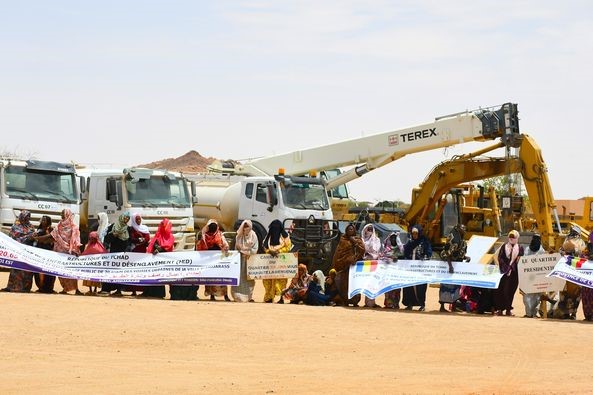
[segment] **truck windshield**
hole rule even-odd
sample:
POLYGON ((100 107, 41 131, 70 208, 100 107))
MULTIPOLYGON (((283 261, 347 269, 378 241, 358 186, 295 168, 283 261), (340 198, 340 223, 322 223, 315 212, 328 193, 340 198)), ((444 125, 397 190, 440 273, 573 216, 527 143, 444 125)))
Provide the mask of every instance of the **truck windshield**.
POLYGON ((162 176, 152 176, 149 178, 145 178, 126 181, 126 185, 128 201, 132 206, 149 207, 191 207, 191 202, 187 185, 185 179, 177 178, 172 180, 162 176))
POLYGON ((329 209, 329 205, 325 189, 322 185, 318 184, 300 183, 293 183, 286 185, 282 188, 282 195, 284 202, 287 207, 299 209, 305 209, 320 210, 324 211, 329 209))
POLYGON ((27 169, 25 166, 16 166, 12 165, 4 168, 6 194, 12 198, 48 201, 53 201, 67 203, 78 203, 78 198, 76 192, 75 175, 72 173, 66 173, 27 169))

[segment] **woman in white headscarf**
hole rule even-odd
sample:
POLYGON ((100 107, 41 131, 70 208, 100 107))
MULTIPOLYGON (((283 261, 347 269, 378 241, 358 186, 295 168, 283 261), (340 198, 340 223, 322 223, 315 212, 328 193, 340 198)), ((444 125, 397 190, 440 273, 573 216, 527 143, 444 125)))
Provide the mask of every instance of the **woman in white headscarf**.
POLYGON ((511 311, 513 309, 512 305, 515 293, 518 286, 518 277, 517 264, 520 257, 524 255, 524 248, 518 244, 519 235, 519 231, 513 230, 509 232, 507 243, 500 247, 498 255, 498 261, 500 272, 503 275, 500 281, 499 286, 494 292, 494 302, 497 315, 502 315, 504 311, 507 316, 513 315, 511 311))
MULTIPOLYGON (((373 224, 368 224, 363 227, 362 233, 362 239, 364 243, 365 247, 365 254, 363 258, 365 260, 375 260, 379 259, 380 254, 381 250, 381 241, 377 236, 373 224)), ((365 307, 380 307, 375 303, 375 299, 372 299, 365 296, 365 307)))
POLYGON ((255 280, 249 279, 247 275, 247 261, 250 255, 253 255, 257 253, 259 245, 258 237, 252 228, 252 221, 248 220, 244 220, 237 231, 235 246, 236 250, 240 252, 241 256, 241 275, 239 285, 231 287, 231 294, 235 302, 254 302, 253 295, 255 280))

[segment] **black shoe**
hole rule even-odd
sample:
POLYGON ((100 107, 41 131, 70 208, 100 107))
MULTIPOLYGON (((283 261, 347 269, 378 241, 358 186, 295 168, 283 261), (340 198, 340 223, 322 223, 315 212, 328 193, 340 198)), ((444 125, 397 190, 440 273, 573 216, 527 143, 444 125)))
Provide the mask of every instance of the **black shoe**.
POLYGON ((411 310, 414 308, 411 306, 407 306, 406 305, 405 310, 411 310))
POLYGON ((424 310, 425 312, 425 306, 420 306, 418 310, 419 311, 423 312, 424 310))
POLYGON ((225 301, 230 302, 231 302, 231 299, 226 295, 225 294, 224 299, 225 301))
POLYGON ((210 295, 210 301, 215 301, 216 300, 214 295, 210 295))
POLYGON ((284 304, 284 299, 281 297, 279 301, 278 300, 277 304, 284 304))

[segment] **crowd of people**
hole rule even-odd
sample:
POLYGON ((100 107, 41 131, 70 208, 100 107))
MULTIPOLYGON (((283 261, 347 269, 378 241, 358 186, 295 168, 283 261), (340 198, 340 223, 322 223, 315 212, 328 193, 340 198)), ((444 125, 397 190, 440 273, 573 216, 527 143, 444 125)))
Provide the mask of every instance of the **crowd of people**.
MULTIPOLYGON (((265 292, 263 302, 284 304, 286 300, 290 304, 358 306, 361 301, 361 294, 348 298, 349 270, 357 262, 363 260, 381 260, 385 262, 396 262, 400 259, 421 261, 433 258, 432 246, 419 224, 410 228, 410 237, 404 245, 397 233, 389 234, 382 243, 372 223, 365 225, 359 236, 354 225, 349 224, 340 238, 333 257, 332 267, 327 276, 320 270, 309 273, 306 265, 299 264, 296 276, 291 279, 262 279, 265 292)), ((165 217, 152 237, 140 214, 122 213, 114 223, 109 224, 107 214, 99 212, 98 221, 90 233, 86 245, 81 249, 80 233, 69 209, 63 209, 59 223, 54 228, 50 217, 43 216, 36 230, 30 222, 30 213, 23 209, 10 232, 10 237, 23 244, 71 255, 82 255, 127 252, 155 254, 174 251, 174 240, 171 222, 165 217)), ((512 230, 496 254, 496 261, 502 277, 498 289, 441 284, 439 291, 440 312, 462 311, 475 313, 512 316, 514 297, 519 285, 517 265, 522 255, 545 254, 540 235, 534 234, 528 246, 519 245, 519 232, 512 230)), ((205 286, 204 296, 213 302, 221 297, 225 301, 254 302, 255 281, 247 276, 247 261, 249 256, 262 252, 276 256, 294 249, 289 234, 278 219, 272 222, 261 244, 250 220, 244 220, 236 231, 235 248, 240 254, 241 266, 239 285, 230 287, 230 297, 228 286, 211 285, 205 286)), ((561 319, 575 319, 578 306, 582 303, 585 320, 593 321, 593 289, 567 282, 564 291, 549 293, 526 293, 520 290, 525 308, 525 317, 543 316, 541 308, 545 304, 548 316, 561 319)), ((122 296, 124 292, 134 296, 152 298, 166 298, 165 285, 147 286, 133 286, 84 280, 82 284, 88 288, 87 295, 122 296)), ((427 283, 386 292, 384 296, 384 309, 399 309, 401 303, 406 310, 426 311, 427 283)), ((6 288, 0 290, 4 292, 30 292, 34 281, 39 293, 54 293, 55 277, 11 268, 6 288)), ((453 228, 439 257, 448 263, 450 273, 454 271, 453 262, 470 261, 464 236, 465 229, 462 224, 453 228)), ((216 220, 210 219, 202 230, 194 248, 199 251, 212 250, 229 251, 229 244, 216 220)), ((572 232, 562 246, 561 253, 585 258, 593 243, 585 244, 577 233, 572 232)), ((170 300, 199 300, 198 294, 199 286, 192 284, 170 284, 169 289, 170 300)), ((59 278, 62 294, 83 295, 76 279, 59 278)), ((365 297, 364 306, 372 308, 380 307, 375 299, 365 297)))

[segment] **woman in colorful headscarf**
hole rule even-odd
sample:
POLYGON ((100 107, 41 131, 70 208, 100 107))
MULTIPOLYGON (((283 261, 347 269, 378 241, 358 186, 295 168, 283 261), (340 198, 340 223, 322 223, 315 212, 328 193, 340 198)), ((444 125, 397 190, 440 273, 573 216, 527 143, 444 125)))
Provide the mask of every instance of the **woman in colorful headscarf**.
MULTIPOLYGON (((20 243, 28 245, 33 245, 33 238, 34 228, 30 221, 30 212, 27 210, 22 210, 19 215, 18 219, 12 227, 9 236, 20 243)), ((1 291, 8 292, 30 292, 32 286, 33 274, 32 272, 11 268, 7 286, 1 291)))
POLYGON ((239 285, 231 287, 231 294, 235 302, 253 302, 253 293, 255 284, 254 280, 248 278, 247 273, 247 261, 250 256, 257 253, 259 246, 258 238, 252 227, 252 221, 248 220, 244 220, 241 224, 237 231, 235 246, 236 250, 240 252, 241 256, 241 275, 239 285))
MULTIPOLYGON (((98 232, 94 231, 89 234, 88 238, 88 242, 84 250, 81 255, 104 254, 108 252, 99 239, 98 232)), ((83 285, 89 287, 88 295, 92 295, 97 292, 97 288, 101 286, 100 282, 88 280, 83 280, 83 285)))
POLYGON ((346 228, 344 233, 340 239, 333 258, 333 267, 336 271, 335 281, 338 289, 343 306, 347 306, 351 304, 356 307, 360 301, 361 297, 359 293, 350 299, 348 297, 349 275, 350 267, 363 258, 365 251, 365 245, 361 237, 356 234, 356 229, 353 224, 349 224, 346 228))
MULTIPOLYGON (((129 251, 131 242, 130 235, 131 227, 127 226, 130 219, 130 215, 128 211, 122 213, 115 222, 107 227, 105 236, 103 242, 104 246, 108 251, 110 253, 117 253, 129 251)), ((112 283, 102 283, 100 295, 122 296, 123 285, 112 283), (111 291, 115 291, 112 295, 111 291)))
MULTIPOLYGON (((220 250, 226 253, 229 249, 229 245, 220 228, 216 220, 210 219, 204 227, 202 228, 201 237, 197 244, 196 249, 200 251, 211 250, 220 250)), ((228 295, 227 286, 221 285, 209 285, 205 287, 205 295, 210 296, 210 300, 212 301, 216 300, 216 296, 223 297, 225 301, 231 301, 228 295)))
MULTIPOLYGON (((80 232, 78 227, 74 222, 73 216, 70 209, 63 209, 61 215, 61 220, 55 228, 51 231, 51 236, 54 240, 54 251, 56 252, 79 256, 80 252, 80 248, 81 244, 80 239, 80 232)), ((78 280, 60 277, 59 280, 63 289, 60 293, 66 294, 74 290, 77 295, 83 294, 78 289, 78 280)))
MULTIPOLYGON (((163 252, 172 252, 174 249, 174 244, 175 240, 172 231, 172 224, 168 218, 164 218, 160 223, 154 236, 150 241, 146 250, 147 253, 155 254, 163 252)), ((143 297, 162 298, 166 297, 165 286, 146 286, 141 296, 143 297)), ((170 286, 172 294, 173 292, 174 286, 170 286)))
MULTIPOLYGON (((284 228, 281 221, 275 220, 270 223, 268 229, 268 233, 263 243, 263 247, 265 252, 273 256, 276 256, 281 253, 288 253, 292 248, 292 243, 289 235, 284 228)), ((282 294, 283 289, 286 288, 287 283, 287 279, 263 279, 263 283, 265 291, 264 298, 264 303, 272 303, 275 296, 280 296, 278 303, 285 303, 282 294)))
MULTIPOLYGON (((423 235, 423 231, 421 225, 417 224, 411 228, 411 236, 404 246, 404 258, 408 260, 427 260, 431 258, 432 254, 432 247, 429 240, 423 235)), ((403 294, 402 303, 406 306, 406 310, 412 310, 413 306, 419 306, 419 311, 425 311, 425 302, 426 298, 427 284, 422 284, 403 288, 403 294)))
POLYGON ((297 304, 302 301, 304 302, 306 295, 308 287, 309 282, 311 279, 308 273, 307 265, 302 264, 298 264, 297 273, 295 277, 291 279, 291 281, 287 288, 282 291, 281 296, 285 297, 289 300, 291 304, 297 304))
MULTIPOLYGON (((364 243, 365 247, 365 254, 363 258, 365 260, 378 260, 381 252, 381 241, 377 236, 373 224, 369 224, 365 225, 362 231, 362 239, 364 243)), ((379 307, 376 303, 374 298, 372 299, 365 296, 365 307, 379 307)))
POLYGON ((494 305, 497 315, 502 315, 504 310, 507 316, 513 315, 511 311, 514 307, 512 306, 514 295, 518 286, 518 277, 517 264, 520 258, 524 253, 523 247, 519 245, 519 231, 513 230, 508 233, 508 241, 500 247, 498 254, 498 262, 500 273, 503 275, 500 281, 499 286, 494 292, 494 305))
MULTIPOLYGON (((41 219, 40 224, 34 235, 35 242, 34 245, 38 248, 49 250, 53 250, 54 244, 53 238, 50 236, 53 229, 52 226, 52 221, 50 217, 44 214, 41 219)), ((55 276, 38 273, 35 273, 34 277, 39 293, 46 293, 50 294, 54 292, 55 276)))

